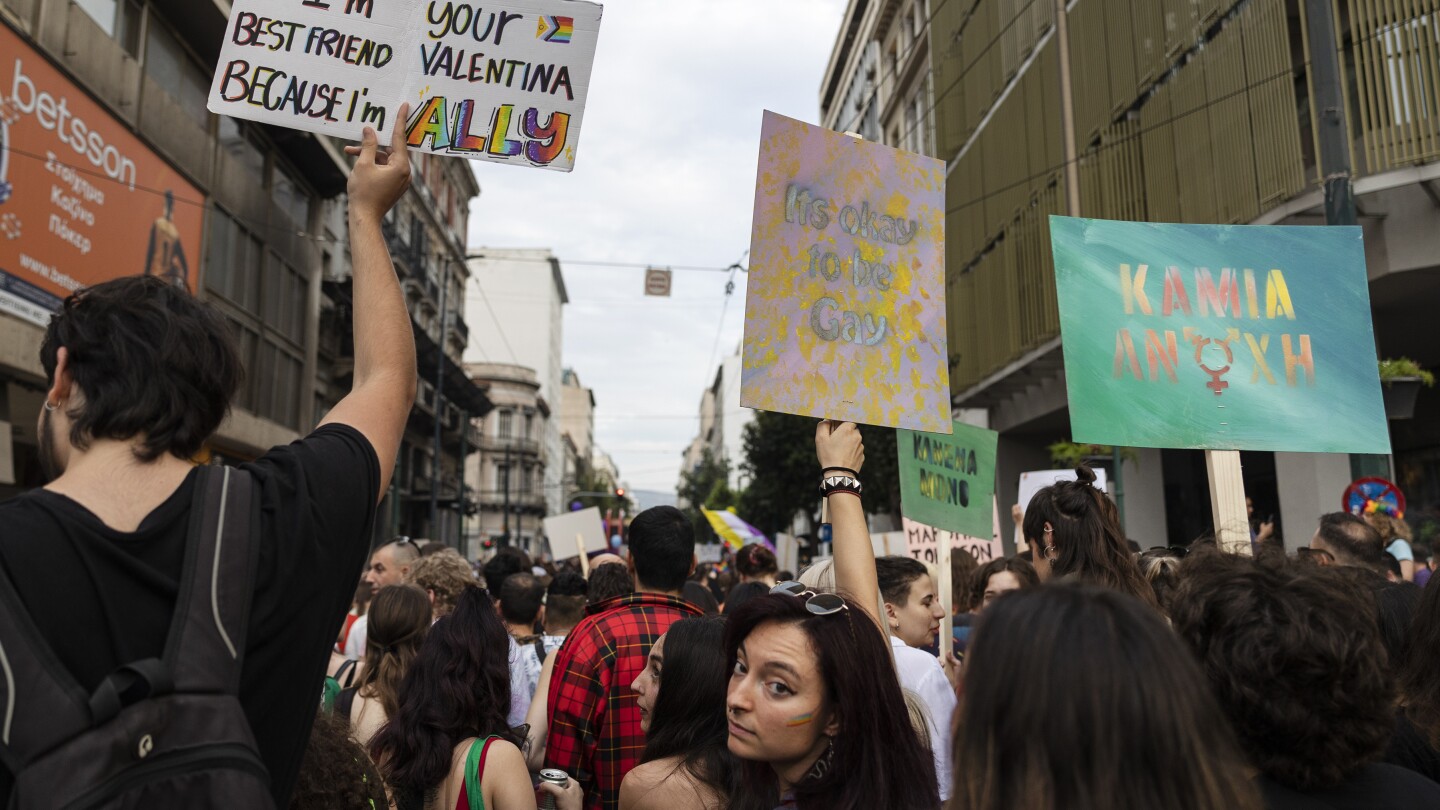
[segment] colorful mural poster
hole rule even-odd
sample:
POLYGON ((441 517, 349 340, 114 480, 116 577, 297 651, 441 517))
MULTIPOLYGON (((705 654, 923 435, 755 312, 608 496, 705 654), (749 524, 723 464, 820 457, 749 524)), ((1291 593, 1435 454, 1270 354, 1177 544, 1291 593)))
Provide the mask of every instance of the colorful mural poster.
POLYGON ((896 435, 902 516, 918 523, 944 530, 977 537, 988 536, 994 519, 994 485, 998 436, 996 432, 954 421, 952 434, 947 435, 899 429, 896 435))
POLYGON ((1146 447, 1387 454, 1390 446, 1379 381, 1361 231, 1358 227, 1204 225, 1115 222, 1054 216, 1050 217, 1073 440, 1077 442, 1146 447))
POLYGON ((749 266, 740 404, 758 409, 942 433, 951 432, 944 276, 944 162, 799 122, 767 111, 763 118, 749 266))
POLYGON ((484 5, 443 0, 235 0, 211 88, 209 109, 215 113, 358 141, 365 126, 372 126, 386 143, 402 102, 411 104, 406 129, 411 150, 562 171, 573 169, 603 6, 580 0, 518 0, 484 5))
POLYGON ((71 291, 126 275, 154 274, 194 289, 200 258, 204 195, 131 133, 128 127, 95 102, 11 29, 0 23, 0 134, 0 312, 44 326, 71 291))

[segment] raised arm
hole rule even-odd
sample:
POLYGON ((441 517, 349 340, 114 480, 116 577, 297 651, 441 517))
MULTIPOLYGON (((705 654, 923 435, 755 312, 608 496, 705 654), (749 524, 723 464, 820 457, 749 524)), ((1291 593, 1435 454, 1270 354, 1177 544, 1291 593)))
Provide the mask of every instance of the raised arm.
MULTIPOLYGON (((826 498, 832 531, 832 547, 836 588, 864 608, 882 629, 887 625, 879 612, 879 591, 873 547, 860 498, 848 492, 834 492, 826 498)), ((853 423, 841 423, 825 420, 817 425, 816 442, 817 454, 823 475, 848 475, 849 471, 860 472, 864 461, 864 448, 858 427, 853 423)))
POLYGON ((401 106, 389 153, 379 150, 376 131, 366 126, 361 147, 346 147, 347 154, 359 156, 348 183, 348 220, 353 270, 353 292, 354 370, 352 390, 329 413, 321 424, 347 424, 366 436, 377 454, 381 474, 379 492, 382 499, 388 488, 407 419, 415 399, 417 381, 416 352, 410 319, 381 229, 381 219, 405 193, 411 178, 403 122, 408 114, 408 105, 401 106))

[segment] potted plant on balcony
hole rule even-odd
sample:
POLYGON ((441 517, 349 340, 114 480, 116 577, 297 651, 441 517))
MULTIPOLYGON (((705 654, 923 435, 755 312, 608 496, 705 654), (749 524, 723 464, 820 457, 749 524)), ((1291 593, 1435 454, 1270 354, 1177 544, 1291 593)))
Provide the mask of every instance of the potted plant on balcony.
POLYGON ((1421 386, 1433 387, 1435 383, 1435 375, 1411 359, 1402 357, 1397 359, 1383 359, 1379 361, 1379 376, 1382 383, 1382 392, 1387 420, 1408 419, 1413 416, 1416 400, 1421 386))
MULTIPOLYGON (((1057 468, 1073 468, 1085 462, 1093 466, 1108 466, 1113 460, 1115 448, 1108 445, 1084 444, 1062 439, 1048 446, 1052 461, 1057 468)), ((1138 455, 1133 448, 1121 447, 1119 451, 1121 458, 1138 466, 1138 455)))

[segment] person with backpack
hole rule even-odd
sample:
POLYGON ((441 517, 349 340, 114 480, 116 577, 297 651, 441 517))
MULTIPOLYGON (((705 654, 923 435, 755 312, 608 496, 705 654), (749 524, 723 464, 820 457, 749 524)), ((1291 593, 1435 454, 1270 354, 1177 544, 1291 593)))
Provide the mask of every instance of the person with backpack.
POLYGON ((400 127, 387 155, 367 127, 349 183, 348 214, 353 273, 354 387, 307 437, 237 467, 194 465, 228 412, 244 373, 233 335, 220 311, 156 277, 122 278, 77 290, 52 318, 39 349, 47 385, 38 427, 40 456, 51 483, 0 504, 0 645, 6 665, 0 668, 0 807, 286 807, 316 712, 318 685, 369 550, 374 509, 388 485, 417 384, 412 324, 381 232, 380 220, 409 187, 410 170, 400 127))

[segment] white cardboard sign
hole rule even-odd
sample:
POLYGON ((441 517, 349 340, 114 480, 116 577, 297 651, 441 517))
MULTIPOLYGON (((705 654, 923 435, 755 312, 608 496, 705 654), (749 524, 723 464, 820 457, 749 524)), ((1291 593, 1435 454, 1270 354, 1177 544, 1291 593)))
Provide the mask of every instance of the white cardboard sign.
POLYGON ((570 172, 573 167, 603 6, 581 0, 512 0, 483 4, 433 0, 235 0, 212 84, 208 108, 219 114, 359 141, 365 125, 373 126, 386 144, 402 102, 412 105, 405 126, 411 150, 570 172))
MULTIPOLYGON (((1074 469, 1051 469, 1021 473, 1018 486, 1018 503, 1022 516, 1030 501, 1039 490, 1060 481, 1072 481, 1077 479, 1074 469)), ((1107 485, 1106 471, 1102 468, 1094 468, 1096 479, 1094 486, 1102 491, 1106 491, 1107 485)), ((1014 530, 1014 539, 1018 552, 1027 547, 1022 532, 1018 526, 1014 530)))
POLYGON ((597 506, 586 509, 544 518, 544 527, 555 561, 579 557, 582 546, 586 554, 608 550, 608 542, 601 513, 597 506))

